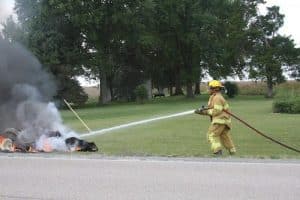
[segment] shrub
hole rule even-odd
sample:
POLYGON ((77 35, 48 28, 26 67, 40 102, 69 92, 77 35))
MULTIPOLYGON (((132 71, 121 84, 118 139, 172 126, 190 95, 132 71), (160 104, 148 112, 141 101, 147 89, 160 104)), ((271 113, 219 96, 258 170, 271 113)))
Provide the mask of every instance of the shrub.
POLYGON ((275 88, 275 95, 273 105, 273 112, 286 113, 300 113, 300 83, 298 82, 289 82, 287 83, 281 84, 275 88))
POLYGON ((300 99, 296 100, 292 100, 280 101, 274 101, 273 106, 273 112, 278 113, 300 113, 300 99))
POLYGON ((291 113, 292 111, 292 103, 287 101, 274 101, 273 104, 273 112, 278 113, 291 113))
POLYGON ((227 96, 230 98, 234 98, 234 95, 235 97, 238 93, 238 87, 236 83, 229 82, 225 82, 224 86, 225 86, 227 96))
POLYGON ((146 87, 143 85, 138 85, 134 91, 136 96, 137 101, 141 103, 143 103, 146 98, 147 100, 148 94, 146 87))

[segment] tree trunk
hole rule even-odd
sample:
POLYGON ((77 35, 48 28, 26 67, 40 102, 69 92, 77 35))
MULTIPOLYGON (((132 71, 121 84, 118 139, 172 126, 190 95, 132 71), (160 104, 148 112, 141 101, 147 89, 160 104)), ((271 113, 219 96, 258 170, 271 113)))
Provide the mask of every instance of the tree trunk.
POLYGON ((187 59, 183 59, 185 60, 185 69, 187 73, 186 82, 186 89, 187 95, 186 93, 187 98, 194 98, 193 85, 193 80, 192 63, 192 59, 191 54, 188 54, 187 58, 183 56, 183 57, 187 59))
POLYGON ((186 86, 187 88, 187 97, 189 98, 193 98, 194 96, 193 90, 192 85, 193 87, 192 81, 188 81, 186 86))
POLYGON ((106 104, 110 102, 111 102, 111 94, 109 86, 107 82, 107 78, 105 73, 104 72, 100 74, 100 89, 99 104, 106 104))
POLYGON ((176 83, 174 96, 181 95, 183 95, 184 94, 182 88, 181 89, 181 84, 180 83, 176 83))
POLYGON ((177 95, 183 95, 182 87, 181 86, 180 71, 180 66, 178 65, 176 66, 175 79, 175 91, 174 95, 176 96, 177 95))
POLYGON ((173 85, 171 83, 169 86, 169 92, 170 96, 173 96, 173 85))
POLYGON ((145 81, 144 84, 144 85, 147 90, 147 95, 148 97, 146 98, 151 99, 152 97, 152 81, 153 80, 149 79, 145 81))
POLYGON ((201 94, 200 91, 200 81, 199 80, 195 82, 195 89, 194 94, 196 95, 200 95, 201 94))
POLYGON ((159 94, 163 94, 164 92, 164 88, 162 86, 158 86, 158 92, 159 94))
POLYGON ((111 100, 114 100, 114 96, 113 85, 113 79, 110 75, 108 78, 107 76, 107 81, 108 87, 110 91, 111 96, 111 100))
POLYGON ((272 98, 273 96, 273 85, 272 78, 267 78, 267 98, 272 98))

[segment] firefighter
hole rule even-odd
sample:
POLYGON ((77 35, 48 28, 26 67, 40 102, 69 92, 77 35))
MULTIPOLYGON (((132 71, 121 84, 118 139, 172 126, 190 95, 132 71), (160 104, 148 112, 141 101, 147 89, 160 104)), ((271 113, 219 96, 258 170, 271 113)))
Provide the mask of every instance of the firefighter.
POLYGON ((208 83, 210 97, 208 103, 207 108, 195 109, 195 113, 202 115, 208 115, 211 119, 211 123, 208 130, 207 136, 212 150, 214 154, 218 156, 222 155, 222 147, 225 147, 229 152, 232 155, 236 153, 236 149, 232 140, 230 132, 231 126, 231 121, 230 116, 222 110, 228 110, 229 106, 220 91, 224 88, 221 82, 216 80, 213 80, 208 83))

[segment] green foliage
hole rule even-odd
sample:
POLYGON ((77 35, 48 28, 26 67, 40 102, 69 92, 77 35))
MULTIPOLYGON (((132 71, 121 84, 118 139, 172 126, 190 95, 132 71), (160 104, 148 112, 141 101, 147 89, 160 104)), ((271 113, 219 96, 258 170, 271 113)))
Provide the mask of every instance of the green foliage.
MULTIPOLYGON (((197 81, 203 72, 207 70, 210 75, 215 78, 225 77, 234 73, 240 74, 244 66, 244 55, 247 50, 248 40, 247 41, 248 20, 253 17, 253 13, 249 10, 255 10, 256 2, 249 5, 245 5, 247 1, 243 2, 237 1, 224 1, 215 0, 213 1, 166 1, 169 3, 159 3, 162 9, 163 16, 167 17, 159 19, 166 33, 159 35, 167 38, 161 40, 168 42, 166 47, 173 47, 170 52, 172 57, 169 60, 177 63, 177 71, 173 69, 173 73, 179 74, 183 81, 187 86, 191 86, 190 82, 197 81)), ((187 88, 187 95, 189 95, 189 88, 187 88)), ((156 15, 160 18, 161 14, 156 15)))
POLYGON ((88 67, 94 75, 100 79, 103 84, 101 86, 101 103, 105 103, 103 99, 108 100, 111 95, 114 98, 127 99, 131 100, 133 91, 136 85, 135 80, 139 80, 141 73, 136 73, 141 71, 146 72, 149 64, 150 59, 146 59, 147 55, 151 56, 153 54, 150 51, 153 45, 154 36, 150 30, 153 19, 152 9, 153 5, 151 0, 142 0, 136 1, 126 0, 124 1, 85 1, 83 4, 82 1, 73 1, 68 5, 71 21, 79 27, 85 39, 85 43, 89 48, 93 50, 90 55, 91 57, 88 67), (124 84, 122 82, 128 78, 130 80, 124 84), (102 86, 107 84, 107 88, 102 86), (106 95, 108 98, 102 98, 106 95))
POLYGON ((300 83, 296 82, 292 82, 288 83, 285 83, 280 85, 276 87, 276 94, 274 99, 273 108, 273 112, 286 113, 300 113, 300 83))
POLYGON ((63 99, 65 99, 69 102, 76 106, 80 106, 84 105, 87 100, 88 100, 88 96, 84 91, 82 87, 80 86, 78 81, 74 79, 71 79, 67 77, 61 77, 61 78, 59 81, 59 90, 56 92, 58 93, 56 97, 59 100, 57 101, 63 102, 63 99))
POLYGON ((300 113, 300 97, 299 99, 291 100, 282 101, 278 100, 275 100, 273 104, 273 112, 276 113, 300 113))
POLYGON ((224 86, 225 86, 226 91, 226 95, 230 98, 234 98, 238 93, 238 87, 236 83, 232 82, 225 82, 224 86))
POLYGON ((261 79, 266 81, 268 89, 266 95, 268 97, 273 97, 273 85, 284 82, 283 70, 282 66, 287 66, 287 68, 290 68, 298 64, 299 64, 299 50, 295 46, 294 42, 288 37, 282 36, 277 34, 279 29, 283 24, 284 15, 279 12, 279 7, 275 6, 268 8, 267 15, 262 15, 257 17, 254 22, 251 26, 252 27, 253 47, 250 58, 250 62, 249 77, 252 78, 261 79))
POLYGON ((147 90, 145 86, 141 84, 142 85, 138 85, 134 91, 138 102, 143 103, 144 103, 144 100, 147 99, 148 95, 148 94, 147 90))
POLYGON ((77 0, 71 1, 50 0, 46 1, 29 1, 15 0, 15 10, 18 16, 18 24, 12 23, 12 19, 8 20, 3 31, 4 36, 12 40, 21 40, 56 77, 62 72, 70 78, 87 73, 101 79, 101 101, 110 101, 116 97, 131 98, 135 86, 147 79, 152 79, 154 87, 175 87, 175 94, 182 94, 182 89, 185 85, 187 97, 193 97, 192 85, 199 81, 199 77, 203 77, 208 74, 215 79, 236 75, 243 77, 243 71, 248 70, 251 78, 261 79, 267 82, 268 91, 270 96, 274 85, 284 81, 283 72, 281 66, 285 66, 295 78, 299 77, 299 58, 300 51, 295 46, 290 38, 281 36, 277 32, 283 24, 283 16, 279 11, 279 7, 268 8, 266 15, 259 15, 257 7, 265 1, 261 0, 226 1, 222 0, 184 0, 162 1, 158 0, 88 1, 77 0), (127 82, 123 83, 128 76, 130 80, 138 80, 127 82))

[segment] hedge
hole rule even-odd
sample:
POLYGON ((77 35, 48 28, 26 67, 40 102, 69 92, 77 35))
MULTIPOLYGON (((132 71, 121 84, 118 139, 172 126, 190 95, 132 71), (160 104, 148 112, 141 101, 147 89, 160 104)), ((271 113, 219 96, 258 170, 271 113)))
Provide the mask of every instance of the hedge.
POLYGON ((281 84, 275 88, 275 95, 273 105, 273 112, 286 113, 300 113, 300 82, 299 82, 293 81, 295 82, 289 82, 282 84, 281 84))

